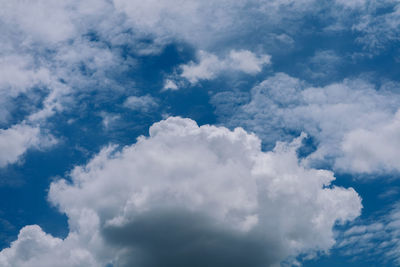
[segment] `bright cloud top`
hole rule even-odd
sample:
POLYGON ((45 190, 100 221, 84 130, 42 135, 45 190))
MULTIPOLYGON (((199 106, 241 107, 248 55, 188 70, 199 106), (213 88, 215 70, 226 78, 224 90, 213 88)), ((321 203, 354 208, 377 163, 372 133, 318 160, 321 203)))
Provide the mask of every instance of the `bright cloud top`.
POLYGON ((121 266, 157 266, 161 265, 219 266, 227 264, 231 266, 263 266, 275 265, 290 256, 316 251, 327 251, 335 242, 332 231, 335 223, 355 219, 360 213, 361 207, 360 198, 354 190, 331 186, 334 177, 332 172, 307 168, 297 158, 296 151, 301 143, 301 137, 290 143, 278 143, 273 151, 261 152, 259 139, 240 128, 231 131, 225 128, 205 125, 200 127, 192 120, 173 117, 152 125, 149 137, 140 137, 135 144, 118 151, 112 146, 104 149, 85 166, 75 168, 70 174, 71 182, 62 179, 51 184, 48 200, 68 216, 70 233, 64 241, 46 234, 37 226, 28 226, 22 229, 17 240, 10 247, 0 252, 0 265, 6 266, 102 266, 111 263, 121 266))

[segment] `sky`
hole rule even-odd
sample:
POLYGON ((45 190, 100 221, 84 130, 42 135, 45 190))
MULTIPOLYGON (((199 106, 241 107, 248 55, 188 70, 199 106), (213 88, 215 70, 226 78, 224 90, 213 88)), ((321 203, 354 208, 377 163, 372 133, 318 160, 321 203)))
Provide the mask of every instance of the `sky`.
POLYGON ((396 0, 134 0, 13 0, 0 0, 0 266, 11 267, 146 267, 191 266, 195 267, 246 266, 252 267, 303 266, 400 266, 400 1, 396 0))

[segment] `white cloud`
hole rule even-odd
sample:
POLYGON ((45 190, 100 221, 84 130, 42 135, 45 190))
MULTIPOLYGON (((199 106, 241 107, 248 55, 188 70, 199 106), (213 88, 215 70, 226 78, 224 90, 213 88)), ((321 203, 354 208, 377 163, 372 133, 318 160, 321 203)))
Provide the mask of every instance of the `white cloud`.
POLYGON ((8 24, 23 32, 23 34, 27 37, 27 41, 49 42, 53 43, 63 41, 75 35, 75 28, 73 24, 69 7, 67 1, 55 1, 40 0, 24 1, 18 0, 14 1, 0 0, 2 8, 0 13, 0 17, 8 24))
POLYGON ((290 22, 301 16, 308 11, 314 11, 318 8, 317 1, 313 0, 272 0, 267 1, 247 0, 232 0, 202 1, 190 0, 186 1, 178 0, 158 0, 142 1, 114 0, 114 4, 117 10, 126 15, 132 28, 149 35, 155 35, 159 42, 172 39, 183 40, 194 45, 199 49, 210 50, 210 48, 222 43, 226 45, 227 41, 235 43, 242 38, 248 38, 247 34, 253 32, 252 38, 265 38, 260 33, 264 29, 290 24, 292 27, 285 27, 289 29, 298 25, 290 22))
POLYGON ((113 128, 118 121, 119 120, 121 119, 120 115, 116 114, 109 113, 105 112, 101 112, 100 115, 101 116, 103 120, 102 121, 103 125, 106 130, 112 128, 113 128))
POLYGON ((397 1, 389 0, 379 1, 357 0, 350 1, 340 0, 336 0, 336 2, 348 8, 352 12, 354 12, 355 16, 352 20, 348 20, 348 16, 337 15, 338 24, 343 23, 339 29, 347 28, 352 30, 355 34, 355 42, 362 45, 364 52, 359 55, 372 57, 397 46, 400 40, 399 36, 400 16, 400 3, 397 1))
MULTIPOLYGON (((335 83, 321 88, 309 87, 303 82, 286 74, 280 73, 267 79, 252 89, 250 102, 241 106, 227 120, 230 125, 242 125, 260 135, 267 144, 272 144, 277 140, 287 140, 292 137, 290 133, 304 131, 316 139, 318 146, 316 151, 308 157, 311 162, 333 159, 338 169, 353 172, 372 172, 379 171, 383 168, 387 170, 400 170, 394 156, 396 152, 400 147, 396 135, 397 119, 392 119, 400 106, 400 96, 383 89, 377 91, 374 86, 361 80, 345 80, 341 83, 335 83)), ((219 109, 219 113, 230 112, 219 109)), ((218 99, 215 103, 218 107, 218 99)))
POLYGON ((385 171, 400 171, 400 164, 398 160, 400 145, 400 109, 393 117, 393 119, 377 124, 372 125, 371 129, 356 129, 346 134, 342 144, 342 150, 345 154, 337 160, 336 165, 338 168, 349 169, 359 172, 385 171))
POLYGON ((137 1, 114 0, 114 4, 117 10, 126 14, 134 28, 146 34, 152 34, 161 39, 176 38, 185 40, 193 43, 197 41, 203 44, 211 41, 211 37, 215 38, 218 34, 209 34, 212 33, 221 33, 226 27, 231 26, 233 17, 229 16, 229 12, 236 13, 235 7, 243 5, 242 1, 225 1, 221 2, 217 1, 202 2, 196 1, 167 1, 163 0, 137 1), (205 23, 208 19, 209 23, 205 23))
POLYGON ((124 107, 134 110, 140 111, 143 112, 149 112, 157 108, 158 106, 157 100, 149 95, 144 95, 146 96, 142 96, 136 97, 138 96, 132 96, 128 97, 124 103, 124 107))
POLYGON ((55 266, 64 267, 101 266, 92 256, 90 252, 79 246, 77 239, 74 235, 70 235, 67 239, 63 240, 51 236, 51 235, 44 233, 40 227, 36 225, 23 227, 20 232, 16 241, 12 243, 12 247, 1 250, 0 260, 0 264, 5 267, 12 266, 24 267, 55 266))
POLYGON ((178 85, 174 81, 170 79, 166 79, 164 83, 163 91, 168 90, 177 90, 179 89, 178 85))
MULTIPOLYGON (((1 166, 17 161, 20 157, 29 147, 45 147, 45 138, 40 138, 33 133, 43 131, 44 121, 56 113, 71 106, 65 104, 71 101, 71 95, 89 84, 93 87, 97 83, 110 86, 103 74, 104 69, 112 67, 116 60, 110 49, 92 42, 82 36, 92 27, 93 20, 98 22, 100 20, 104 23, 110 23, 110 19, 105 19, 105 11, 100 8, 105 6, 102 0, 89 7, 76 1, 48 1, 44 0, 24 1, 0 1, 2 7, 0 11, 2 51, 0 53, 0 118, 3 146, 12 147, 10 153, 4 152, 1 166), (11 116, 15 113, 28 114, 14 122, 15 126, 10 125, 11 116), (84 75, 78 70, 83 65, 91 75, 84 75), (18 103, 18 97, 25 98, 24 103, 18 103)), ((96 29, 103 29, 102 34, 111 33, 100 23, 94 23, 96 29)))
POLYGON ((341 64, 347 59, 341 57, 331 50, 322 50, 320 51, 316 51, 314 55, 307 60, 304 64, 300 64, 299 68, 303 70, 306 75, 312 79, 335 79, 340 71, 341 64))
POLYGON ((307 168, 297 159, 296 150, 301 142, 301 137, 290 143, 278 143, 273 151, 262 153, 260 141, 256 136, 238 128, 232 131, 225 128, 206 125, 199 127, 190 119, 171 118, 152 125, 149 137, 140 137, 135 144, 118 151, 112 146, 104 149, 85 166, 75 168, 70 174, 71 182, 63 179, 52 183, 49 192, 49 200, 68 216, 70 234, 63 240, 46 235, 38 226, 28 226, 22 229, 18 238, 10 247, 0 252, 0 262, 2 266, 54 266, 55 262, 69 266, 100 266, 112 263, 122 267, 137 264, 144 266, 159 266, 161 261, 163 265, 175 266, 181 264, 200 267, 199 261, 208 266, 220 266, 228 262, 230 266, 256 266, 277 264, 286 257, 316 251, 327 251, 335 242, 332 229, 335 223, 355 219, 360 213, 361 206, 360 199, 354 190, 329 185, 334 179, 333 172, 307 168))
POLYGON ((336 3, 344 6, 350 8, 357 8, 364 7, 364 5, 369 1, 367 0, 335 0, 336 3))
MULTIPOLYGON (((256 43, 270 44, 269 36, 278 36, 276 32, 284 29, 286 33, 293 34, 301 30, 302 23, 306 20, 307 15, 318 17, 326 24, 326 29, 354 30, 355 34, 360 34, 356 41, 362 43, 365 49, 376 52, 386 46, 390 42, 397 40, 399 6, 397 1, 389 0, 380 1, 358 0, 337 0, 329 2, 324 2, 312 0, 270 0, 266 1, 248 0, 199 1, 193 0, 184 1, 180 0, 153 0, 144 2, 136 0, 114 0, 114 4, 117 10, 127 16, 131 27, 142 33, 153 35, 158 42, 164 42, 172 39, 183 40, 190 43, 200 49, 209 51, 221 44, 235 47, 235 43, 240 42, 245 38, 249 38, 256 43), (270 34, 259 34, 265 32, 270 34), (394 7, 393 12, 390 7, 394 7), (385 9, 389 10, 381 13, 385 9)), ((281 36, 288 36, 284 32, 281 36)))
POLYGON ((17 162, 26 151, 32 148, 43 148, 48 147, 55 143, 55 139, 50 135, 46 138, 41 132, 40 122, 49 117, 57 110, 62 110, 60 101, 61 97, 69 93, 69 88, 56 81, 54 76, 46 66, 37 66, 33 57, 27 54, 22 54, 18 55, 14 52, 8 55, 5 53, 0 55, 0 122, 3 126, 0 130, 0 168, 13 163, 17 162), (21 120, 13 125, 8 125, 13 111, 18 110, 19 106, 26 107, 31 113, 21 120), (40 93, 48 95, 40 103, 42 107, 28 106, 34 101, 41 98, 40 93), (19 96, 23 96, 27 98, 26 103, 19 104, 16 100, 19 96))
MULTIPOLYGON (((288 21, 295 21, 309 11, 316 11, 319 7, 314 0, 295 1, 291 0, 267 1, 244 0, 240 1, 227 0, 221 1, 174 1, 154 0, 145 2, 120 0, 110 1, 50 1, 42 0, 24 1, 20 0, 12 1, 1 0, 2 8, 0 12, 3 52, 0 56, 0 83, 1 99, 0 121, 6 122, 10 103, 4 94, 13 98, 20 93, 25 94, 35 86, 43 85, 49 95, 45 110, 31 115, 30 119, 35 120, 47 118, 65 107, 66 99, 72 95, 71 88, 76 91, 82 88, 96 90, 103 86, 109 88, 118 88, 118 82, 107 77, 107 71, 115 67, 124 68, 124 59, 108 45, 115 46, 125 45, 138 46, 137 50, 154 51, 153 46, 174 40, 188 42, 205 51, 215 51, 216 44, 232 42, 225 51, 231 51, 228 55, 199 52, 199 62, 181 66, 183 78, 195 83, 202 79, 212 79, 223 72, 238 71, 253 75, 260 72, 263 66, 270 64, 270 57, 264 53, 268 49, 260 47, 257 51, 264 51, 257 55, 247 50, 232 50, 233 47, 251 49, 245 45, 236 45, 238 40, 242 40, 255 30, 252 25, 259 25, 258 32, 265 30, 271 38, 291 43, 292 27, 298 26, 297 21, 285 33, 275 34, 272 28, 288 21), (141 47, 139 38, 150 35, 154 42, 150 47, 141 47), (90 33, 107 43, 89 41, 90 33), (82 75, 80 67, 89 72, 82 75), (135 32, 128 36, 126 32, 135 32), (292 20, 284 20, 289 16, 292 20)), ((390 19, 383 20, 396 29, 395 17, 396 11, 390 19)), ((179 87, 179 83, 165 83, 170 90, 179 87)), ((361 23, 353 28, 363 33, 365 24, 361 23)), ((254 38, 264 38, 263 35, 258 36, 253 34, 254 38)))
POLYGON ((31 126, 24 123, 22 123, 13 126, 7 129, 0 129, 0 167, 3 167, 10 163, 15 163, 28 149, 33 148, 40 148, 49 146, 55 143, 55 139, 51 136, 44 137, 41 133, 38 127, 31 126))
POLYGON ((198 62, 191 62, 185 65, 180 65, 181 72, 180 77, 187 79, 190 83, 194 84, 201 80, 210 80, 225 72, 230 72, 234 71, 241 72, 252 75, 259 73, 265 65, 270 65, 270 55, 257 55, 247 50, 231 50, 229 54, 224 58, 218 58, 216 55, 208 53, 204 51, 200 51, 198 55, 198 62))
POLYGON ((381 262, 386 266, 396 266, 400 264, 400 207, 398 202, 393 205, 391 209, 378 217, 371 218, 368 220, 360 221, 347 230, 338 234, 338 242, 336 246, 343 255, 350 256, 355 259, 360 258, 366 261, 370 259, 381 262))
POLYGON ((0 91, 2 94, 7 93, 13 96, 16 96, 28 88, 28 89, 36 85, 40 85, 47 84, 50 80, 50 75, 48 70, 44 68, 36 68, 33 63, 33 59, 26 55, 4 55, 0 57, 0 91))
POLYGON ((259 73, 264 65, 268 65, 271 63, 270 60, 271 57, 268 55, 257 55, 247 50, 241 50, 239 51, 231 50, 229 56, 229 66, 234 70, 241 71, 247 74, 254 74, 259 73))
POLYGON ((14 99, 19 96, 25 94, 32 94, 31 90, 35 87, 44 87, 48 85, 51 77, 48 69, 43 67, 37 67, 34 65, 32 57, 28 55, 24 55, 8 54, 7 51, 4 55, 0 54, 0 123, 6 123, 8 120, 10 115, 10 111, 14 107, 10 107, 10 100, 14 99))

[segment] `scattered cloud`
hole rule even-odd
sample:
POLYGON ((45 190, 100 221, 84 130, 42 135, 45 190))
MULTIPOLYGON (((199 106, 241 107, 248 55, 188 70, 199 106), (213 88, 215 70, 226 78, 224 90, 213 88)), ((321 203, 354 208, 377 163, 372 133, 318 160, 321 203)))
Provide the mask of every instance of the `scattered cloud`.
POLYGON ((170 79, 166 79, 164 83, 163 91, 168 90, 178 90, 179 88, 175 81, 174 81, 170 79))
POLYGON ((113 114, 105 112, 103 112, 99 115, 101 116, 103 120, 102 122, 105 129, 107 130, 111 128, 116 124, 118 120, 122 119, 121 118, 119 114, 113 114))
POLYGON ((146 96, 138 96, 140 97, 135 96, 131 96, 127 98, 123 105, 127 108, 138 111, 145 112, 149 112, 157 108, 158 104, 157 100, 149 95, 144 95, 146 96))
POLYGON ((324 80, 329 79, 334 80, 340 72, 340 68, 343 63, 346 59, 345 57, 337 55, 334 51, 330 50, 322 50, 317 52, 305 63, 301 64, 301 68, 302 68, 306 76, 309 77, 313 80, 324 80))
MULTIPOLYGON (((160 99, 132 88, 144 60, 161 55, 167 44, 185 44, 197 58, 189 63, 186 55, 168 62, 170 69, 152 73, 149 77, 166 77, 162 90, 177 90, 181 87, 232 75, 245 74, 253 77, 237 83, 250 84, 271 64, 271 55, 283 58, 274 71, 287 71, 292 63, 303 68, 297 72, 316 81, 335 81, 327 85, 312 85, 283 73, 276 73, 247 92, 252 86, 219 93, 212 100, 221 123, 231 128, 242 126, 258 135, 271 151, 263 153, 259 138, 240 129, 232 131, 222 127, 198 126, 189 119, 170 118, 152 126, 149 137, 140 137, 137 143, 119 150, 115 147, 106 148, 85 166, 75 168, 68 178, 52 183, 48 199, 69 217, 70 233, 65 239, 53 237, 36 225, 23 227, 16 241, 0 253, 0 266, 99 266, 109 264, 151 266, 163 265, 252 266, 277 264, 282 260, 302 254, 312 255, 316 251, 328 251, 336 242, 331 228, 338 222, 354 219, 360 212, 360 199, 354 190, 332 186, 333 172, 313 169, 321 163, 337 171, 353 173, 400 172, 400 164, 396 161, 400 147, 400 102, 397 85, 391 91, 354 78, 337 81, 346 52, 357 62, 359 54, 370 59, 390 51, 398 52, 400 4, 396 1, 338 0, 333 2, 309 0, 220 0, 216 1, 176 0, 90 0, 86 1, 0 0, 0 44, 0 168, 19 162, 30 149, 43 149, 55 145, 56 139, 49 130, 49 120, 59 112, 102 107, 100 102, 125 99, 123 110, 147 113, 161 110, 167 118, 174 108, 164 108, 160 99), (315 142, 316 150, 301 161, 295 153, 303 137, 291 141, 305 131, 315 142), (337 34, 341 45, 337 48, 326 42, 337 34), (287 63, 283 53, 292 58, 287 63)), ((375 223, 356 226, 344 234, 340 246, 350 254, 368 252, 379 242, 377 252, 398 263, 398 208, 375 223)), ((94 111, 103 117, 103 126, 109 129, 123 116, 112 111, 94 111)), ((398 189, 382 193, 382 198, 396 196, 398 189)), ((85 123, 77 117, 67 122, 85 123)), ((148 66, 156 68, 158 59, 148 66)), ((386 62, 384 56, 374 63, 386 62)))
MULTIPOLYGON (((270 77, 252 89, 250 101, 241 105, 230 117, 225 114, 223 109, 217 109, 227 121, 230 126, 241 125, 247 129, 256 132, 266 144, 272 144, 278 140, 288 140, 296 133, 303 131, 316 138, 318 145, 317 150, 309 156, 310 163, 327 160, 333 160, 334 167, 343 171, 352 172, 372 172, 400 170, 394 155, 400 147, 395 133, 398 127, 396 112, 399 108, 399 96, 389 91, 378 90, 372 85, 362 80, 345 80, 341 83, 334 83, 321 88, 309 86, 300 80, 281 73, 270 77)), ((213 103, 218 107, 218 95, 213 103)))
POLYGON ((393 46, 398 46, 399 42, 400 16, 400 2, 388 0, 379 2, 369 1, 369 8, 364 10, 367 11, 361 15, 359 21, 352 26, 353 31, 358 32, 359 35, 355 41, 362 45, 368 56, 374 56, 385 50, 393 48, 393 46))
POLYGON ((351 257, 355 260, 360 257, 366 260, 379 260, 383 265, 397 266, 400 262, 400 211, 399 203, 395 203, 389 211, 369 221, 360 221, 344 232, 339 233, 338 239, 340 240, 336 246, 341 252, 341 253, 351 257))
MULTIPOLYGON (((200 51, 198 55, 198 62, 194 62, 192 61, 187 64, 179 65, 180 72, 179 76, 190 82, 191 84, 195 84, 202 80, 211 80, 222 74, 229 72, 242 72, 249 75, 254 75, 262 71, 262 68, 267 65, 271 64, 270 56, 265 54, 257 55, 250 51, 246 50, 231 50, 227 56, 223 58, 220 58, 213 54, 208 53, 204 51, 200 51)), ((174 87, 169 78, 166 82, 169 81, 169 86, 174 87)), ((173 84, 177 87, 176 83, 173 84)))
POLYGON ((57 141, 50 135, 43 135, 38 127, 30 126, 25 123, 21 123, 7 129, 0 129, 0 167, 3 167, 10 163, 14 163, 18 161, 23 154, 30 148, 42 148, 47 147, 52 145, 57 141))

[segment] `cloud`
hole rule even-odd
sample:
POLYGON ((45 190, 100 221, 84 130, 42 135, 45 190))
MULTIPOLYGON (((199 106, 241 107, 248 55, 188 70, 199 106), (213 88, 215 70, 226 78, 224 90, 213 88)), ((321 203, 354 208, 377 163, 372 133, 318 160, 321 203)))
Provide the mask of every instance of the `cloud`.
POLYGON ((50 82, 51 77, 48 68, 40 67, 35 66, 33 58, 28 55, 19 55, 15 54, 1 55, 0 53, 0 123, 7 123, 10 118, 10 111, 12 111, 14 107, 10 103, 14 99, 21 95, 33 94, 32 90, 35 87, 46 87, 50 82))
POLYGON ((341 253, 356 259, 362 257, 365 261, 370 259, 377 260, 386 266, 396 266, 400 264, 400 255, 399 251, 400 247, 400 209, 398 201, 388 210, 384 214, 374 218, 370 218, 366 220, 355 223, 345 231, 339 233, 337 247, 341 253))
POLYGON ((378 90, 372 85, 359 79, 345 80, 340 83, 334 83, 321 88, 308 86, 300 80, 282 73, 278 73, 262 82, 251 90, 251 100, 241 104, 234 112, 223 109, 223 101, 216 95, 213 102, 217 107, 221 101, 222 107, 216 109, 227 124, 232 126, 243 125, 246 129, 256 132, 268 146, 279 140, 289 140, 294 134, 304 131, 316 139, 317 150, 309 156, 310 162, 329 161, 339 170, 351 172, 375 172, 384 170, 400 170, 395 160, 389 159, 399 147, 398 139, 395 135, 397 125, 397 121, 394 117, 399 108, 400 99, 398 95, 384 89, 378 90))
POLYGON ((1 1, 2 7, 1 18, 8 24, 23 32, 24 35, 33 41, 57 43, 56 42, 64 41, 75 35, 75 29, 69 7, 66 1, 59 1, 55 2, 43 0, 23 1, 19 0, 11 2, 4 0, 1 1))
POLYGON ((174 81, 170 79, 166 79, 164 82, 164 86, 162 90, 164 91, 166 90, 170 90, 175 91, 173 90, 178 90, 179 88, 175 81, 174 81))
MULTIPOLYGON (((40 132, 46 132, 45 121, 56 113, 72 107, 73 98, 78 92, 87 91, 88 85, 97 90, 101 88, 98 84, 111 86, 103 70, 114 67, 115 55, 109 49, 96 42, 91 42, 86 36, 93 21, 109 22, 101 9, 103 1, 98 1, 95 5, 87 6, 76 1, 62 1, 54 2, 42 0, 27 1, 0 1, 2 8, 0 12, 2 50, 0 54, 0 125, 2 129, 2 143, 10 151, 1 153, 3 158, 0 165, 4 167, 6 163, 14 163, 31 147, 46 147, 46 138, 41 138, 40 132)), ((112 34, 98 23, 93 29, 112 34)))
POLYGON ((335 0, 336 3, 344 6, 348 8, 359 8, 364 6, 368 1, 366 0, 347 0, 349 1, 343 0, 335 0))
POLYGON ((117 121, 121 119, 120 115, 116 114, 109 113, 105 112, 100 113, 101 118, 102 116, 102 121, 103 125, 106 130, 112 129, 112 128, 119 122, 117 121))
POLYGON ((51 136, 46 136, 42 135, 38 127, 30 126, 25 123, 21 123, 13 126, 7 129, 0 129, 0 167, 4 167, 8 164, 17 162, 20 158, 28 149, 33 148, 42 148, 47 147, 52 145, 57 141, 51 136))
POLYGON ((359 20, 352 26, 352 30, 360 34, 356 39, 356 41, 363 45, 364 49, 372 55, 378 54, 382 51, 389 49, 399 43, 400 9, 400 4, 396 1, 381 1, 383 2, 374 3, 370 5, 367 12, 363 13, 359 20), (387 9, 385 11, 378 11, 387 9))
POLYGON ((400 148, 400 139, 399 135, 400 129, 400 108, 392 119, 379 124, 375 124, 369 129, 356 129, 346 134, 342 144, 342 150, 345 154, 336 161, 336 166, 343 169, 351 169, 363 173, 368 173, 374 171, 400 171, 400 164, 397 159, 398 152, 400 148))
POLYGON ((36 225, 23 227, 20 232, 16 241, 12 243, 12 248, 2 249, 0 257, 0 264, 3 266, 35 267, 44 266, 58 266, 62 267, 101 266, 92 256, 91 253, 84 248, 78 246, 77 238, 71 235, 65 240, 53 237, 51 235, 44 233, 40 227, 36 225))
POLYGON ((30 56, 26 55, 5 55, 0 58, 0 89, 3 94, 7 92, 2 92, 7 90, 9 94, 17 95, 25 90, 34 86, 48 83, 50 81, 49 72, 46 68, 38 68, 33 64, 33 60, 30 56))
POLYGON ((157 108, 158 106, 157 100, 149 95, 144 95, 146 96, 138 96, 140 97, 135 96, 131 96, 127 98, 123 105, 127 108, 138 111, 145 112, 149 112, 157 108))
POLYGON ((234 46, 235 42, 241 42, 243 38, 250 37, 259 40, 265 40, 265 36, 259 32, 270 31, 273 27, 283 29, 282 24, 289 31, 298 26, 294 21, 302 17, 308 12, 319 9, 318 1, 312 0, 303 0, 299 1, 289 0, 277 0, 267 1, 245 0, 204 1, 200 2, 193 0, 186 1, 176 0, 171 1, 159 0, 151 0, 144 3, 140 1, 114 0, 114 4, 117 10, 127 16, 129 25, 141 33, 156 37, 157 41, 164 42, 172 39, 185 41, 201 49, 209 51, 221 44, 234 46))
POLYGON ((273 151, 262 152, 259 138, 239 128, 232 131, 225 128, 206 125, 199 127, 193 120, 172 117, 151 126, 149 137, 140 137, 137 143, 118 151, 114 145, 104 149, 85 166, 74 168, 68 180, 62 179, 52 183, 49 192, 49 201, 67 215, 70 229, 69 235, 63 240, 45 234, 38 226, 28 226, 22 229, 17 240, 8 248, 0 252, 1 266, 54 266, 55 262, 69 266, 103 266, 109 263, 121 266, 158 266, 162 265, 175 266, 187 265, 194 266, 273 266, 290 256, 317 251, 327 251, 335 243, 332 228, 335 224, 351 220, 359 215, 361 207, 360 199, 355 190, 332 186, 331 182, 335 179, 332 172, 307 168, 297 159, 296 150, 301 142, 301 137, 290 143, 278 143, 273 151))
POLYGON ((335 79, 340 72, 340 68, 342 64, 346 59, 341 57, 331 50, 323 50, 321 51, 316 51, 314 55, 305 63, 299 66, 307 76, 314 80, 318 80, 335 79))
POLYGON ((191 62, 187 64, 180 65, 179 68, 181 70, 180 77, 188 80, 191 84, 195 84, 202 80, 210 80, 216 78, 217 76, 227 72, 242 72, 246 74, 254 75, 262 71, 263 66, 270 64, 270 56, 265 54, 261 55, 257 55, 247 50, 231 50, 227 56, 222 59, 213 54, 208 53, 204 51, 200 51, 198 55, 198 62, 191 62))
MULTIPOLYGON (((249 50, 253 43, 271 45, 271 40, 278 36, 284 37, 294 35, 298 32, 303 32, 310 15, 314 17, 326 32, 338 31, 345 33, 352 30, 355 36, 351 41, 355 44, 361 44, 361 53, 368 56, 376 55, 398 42, 398 26, 399 4, 392 0, 377 1, 361 0, 344 0, 326 1, 304 0, 300 1, 288 0, 272 0, 266 1, 246 0, 236 1, 232 0, 200 2, 193 0, 186 1, 176 0, 171 1, 159 0, 147 1, 143 3, 139 1, 113 0, 116 10, 126 15, 130 26, 139 32, 149 36, 153 36, 156 41, 161 43, 176 40, 188 42, 197 48, 208 51, 218 50, 219 46, 234 48, 239 43, 249 50)), ((264 47, 265 51, 272 47, 264 47)), ((292 48, 297 48, 295 44, 292 48)))
MULTIPOLYGON (((187 42, 200 52, 198 60, 181 66, 180 78, 191 83, 212 79, 226 72, 240 72, 252 75, 259 73, 265 65, 270 64, 270 57, 267 53, 268 47, 255 47, 254 44, 265 43, 265 38, 281 40, 278 43, 287 43, 294 47, 296 27, 300 27, 302 18, 308 13, 320 10, 324 6, 312 0, 294 1, 290 0, 260 1, 247 0, 241 1, 172 1, 155 0, 147 2, 118 0, 112 1, 59 1, 55 3, 46 0, 20 1, 2 1, 0 16, 2 34, 1 39, 3 51, 0 55, 0 123, 7 123, 11 112, 20 108, 14 101, 20 95, 34 96, 35 99, 44 94, 48 96, 43 103, 44 109, 40 112, 34 108, 28 116, 20 120, 44 121, 56 113, 73 106, 72 102, 92 90, 107 90, 122 91, 121 80, 116 73, 123 73, 135 66, 135 60, 121 55, 121 47, 127 47, 139 55, 160 52, 160 46, 173 42, 187 42), (242 42, 250 36, 255 39, 251 42, 242 42), (142 39, 152 40, 143 44, 142 39), (226 49, 221 50, 221 43, 226 49), (256 54, 250 51, 261 51, 256 54), (269 33, 264 35, 258 32, 269 33)), ((380 18, 382 25, 389 25, 388 29, 396 28, 396 7, 390 15, 380 18)), ((370 19, 366 16, 368 23, 359 23, 353 27, 354 31, 364 33, 368 27, 370 19)), ((180 86, 180 82, 169 78, 166 82, 166 89, 175 89, 180 86)), ((334 54, 316 54, 316 61, 320 55, 334 60, 334 54)), ((358 5, 363 1, 352 1, 358 5)), ((386 31, 385 36, 391 37, 386 31)))

